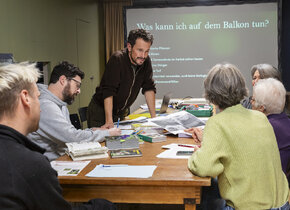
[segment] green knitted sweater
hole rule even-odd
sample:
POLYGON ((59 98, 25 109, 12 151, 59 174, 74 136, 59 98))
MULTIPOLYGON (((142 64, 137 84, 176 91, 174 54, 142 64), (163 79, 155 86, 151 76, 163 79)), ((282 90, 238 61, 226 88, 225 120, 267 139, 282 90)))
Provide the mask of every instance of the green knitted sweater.
POLYGON ((251 210, 268 209, 281 206, 288 200, 288 195, 289 191, 287 179, 282 170, 278 148, 273 129, 264 114, 260 112, 246 109, 240 105, 235 105, 210 118, 205 126, 201 148, 190 157, 188 163, 188 168, 195 174, 199 176, 205 176, 218 177, 219 190, 222 198, 226 200, 227 204, 233 207, 237 210, 251 210))

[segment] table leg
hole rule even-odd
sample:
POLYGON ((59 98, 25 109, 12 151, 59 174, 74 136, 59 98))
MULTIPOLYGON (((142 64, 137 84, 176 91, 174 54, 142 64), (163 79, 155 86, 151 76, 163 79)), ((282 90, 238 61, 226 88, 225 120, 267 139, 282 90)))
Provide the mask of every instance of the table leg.
POLYGON ((196 210, 196 205, 194 204, 185 204, 185 210, 196 210))
POLYGON ((196 210, 196 199, 192 198, 184 198, 184 200, 185 210, 196 210))

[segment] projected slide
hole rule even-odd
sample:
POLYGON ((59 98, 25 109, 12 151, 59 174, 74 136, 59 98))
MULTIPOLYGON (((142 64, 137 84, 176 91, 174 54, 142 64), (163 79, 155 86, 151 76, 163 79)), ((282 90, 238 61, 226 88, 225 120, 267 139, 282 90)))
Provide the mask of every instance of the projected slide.
POLYGON ((157 85, 157 97, 162 98, 163 94, 171 90, 174 97, 184 97, 188 96, 197 97, 203 97, 203 82, 210 68, 217 63, 228 62, 235 64, 242 72, 246 79, 247 85, 250 91, 252 90, 251 83, 250 69, 252 65, 259 63, 269 63, 277 67, 278 60, 277 3, 260 3, 258 4, 226 5, 166 8, 130 8, 126 9, 126 22, 127 32, 135 28, 142 28, 151 32, 154 37, 154 42, 151 48, 150 52, 154 73, 154 78, 157 85))

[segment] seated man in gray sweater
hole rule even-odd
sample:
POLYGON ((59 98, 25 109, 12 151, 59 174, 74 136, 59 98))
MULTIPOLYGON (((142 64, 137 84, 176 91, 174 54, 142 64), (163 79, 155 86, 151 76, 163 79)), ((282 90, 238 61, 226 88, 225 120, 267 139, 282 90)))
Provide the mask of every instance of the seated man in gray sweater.
POLYGON ((62 63, 54 67, 51 76, 50 81, 48 86, 40 84, 38 84, 38 88, 41 94, 39 98, 41 111, 40 117, 39 128, 37 131, 29 134, 27 137, 47 151, 43 154, 51 161, 58 158, 59 156, 64 155, 65 147, 66 149, 65 143, 71 142, 92 141, 103 141, 105 136, 111 136, 120 135, 121 133, 120 129, 115 128, 109 129, 94 128, 82 130, 80 129, 76 129, 72 124, 69 117, 69 112, 67 108, 67 104, 72 104, 76 96, 80 93, 81 81, 84 77, 84 73, 77 67, 67 62, 62 62, 62 63))

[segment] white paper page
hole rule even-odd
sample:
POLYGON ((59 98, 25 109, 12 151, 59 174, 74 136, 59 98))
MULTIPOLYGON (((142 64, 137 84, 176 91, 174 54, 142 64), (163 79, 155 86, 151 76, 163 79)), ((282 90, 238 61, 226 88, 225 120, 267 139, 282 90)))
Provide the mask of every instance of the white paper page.
POLYGON ((142 116, 131 120, 127 120, 121 121, 119 122, 119 126, 122 124, 136 123, 141 122, 139 123, 144 122, 148 121, 147 120, 147 117, 142 116))
POLYGON ((150 122, 154 122, 155 123, 161 127, 165 129, 171 133, 175 134, 175 135, 179 133, 184 133, 184 130, 190 128, 199 126, 203 126, 206 124, 205 123, 193 115, 185 111, 179 111, 181 112, 176 112, 172 114, 166 116, 162 116, 154 118, 149 119, 150 122))
POLYGON ((121 129, 121 135, 130 135, 135 131, 131 129, 132 130, 127 129, 125 130, 121 129))
POLYGON ((187 155, 176 155, 177 151, 194 151, 194 148, 190 148, 182 147, 182 150, 179 146, 178 148, 174 148, 167 150, 166 150, 163 152, 157 155, 156 157, 160 158, 177 159, 187 159, 191 156, 187 155))
MULTIPOLYGON (((120 124, 118 128, 122 129, 120 130, 127 129, 132 129, 132 128, 131 124, 120 124)), ((114 127, 117 128, 116 124, 114 127)))
POLYGON ((139 178, 148 178, 152 176, 154 171, 157 167, 158 166, 152 165, 135 166, 129 165, 105 165, 101 164, 95 167, 95 168, 85 176, 92 177, 120 177, 139 178))

